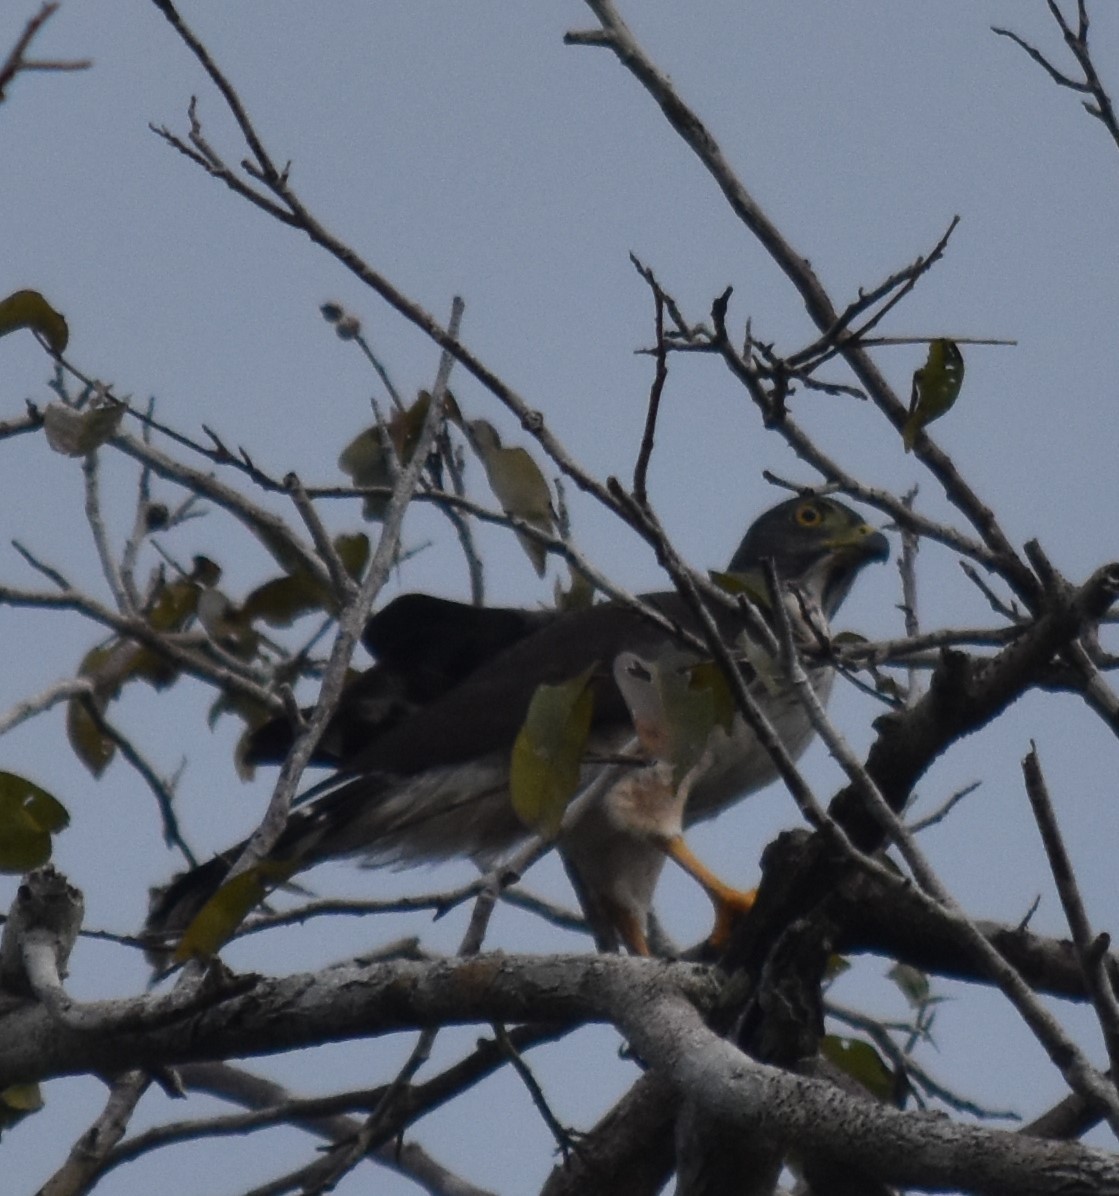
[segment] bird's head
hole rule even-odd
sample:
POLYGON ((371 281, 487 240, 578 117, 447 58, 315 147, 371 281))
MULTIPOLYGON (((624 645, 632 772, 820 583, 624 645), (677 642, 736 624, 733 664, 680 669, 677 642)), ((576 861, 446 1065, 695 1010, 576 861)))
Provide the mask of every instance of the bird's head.
POLYGON ((773 560, 779 578, 793 586, 818 605, 829 620, 846 597, 859 571, 871 561, 885 561, 889 556, 889 542, 857 512, 826 496, 802 496, 783 502, 761 515, 750 527, 730 563, 730 574, 761 574, 767 559, 773 560))

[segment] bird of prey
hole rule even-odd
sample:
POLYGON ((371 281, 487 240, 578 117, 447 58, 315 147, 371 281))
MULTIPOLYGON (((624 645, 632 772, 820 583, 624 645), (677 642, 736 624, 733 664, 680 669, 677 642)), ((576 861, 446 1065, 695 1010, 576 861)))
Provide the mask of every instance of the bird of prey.
MULTIPOLYGON (((610 783, 563 822, 557 845, 600 947, 646 952, 650 901, 667 852, 701 879, 718 908, 736 897, 701 868, 682 841, 682 826, 706 819, 774 779, 777 769, 741 716, 715 729, 683 785, 663 763, 643 754, 641 686, 662 661, 677 672, 699 662, 703 656, 630 606, 611 601, 572 611, 477 608, 424 595, 404 595, 373 616, 362 639, 378 662, 348 687, 319 746, 317 762, 335 765, 337 774, 295 809, 273 853, 285 877, 329 858, 358 856, 369 863, 403 865, 467 856, 486 868, 500 861, 531 836, 509 797, 510 756, 538 686, 559 684, 585 674, 593 705, 579 780, 585 786, 597 775, 610 783)), ((805 495, 784 502, 762 514, 748 530, 727 568, 772 625, 778 621, 767 605, 766 562, 772 562, 796 640, 817 647, 826 642, 829 624, 864 565, 888 557, 888 542, 856 512, 829 497, 805 495)), ((793 759, 802 753, 814 734, 803 704, 783 678, 781 665, 751 638, 747 615, 730 604, 714 613, 719 631, 761 708, 793 759)), ((154 895, 147 931, 164 942, 182 932, 222 882, 243 844, 178 877, 154 895)), ((700 621, 680 594, 668 592, 643 596, 677 629, 698 634, 700 621)), ((252 747, 257 760, 281 758, 293 732, 280 723, 265 726, 252 747)), ((818 697, 827 700, 833 669, 816 662, 809 673, 818 697)))

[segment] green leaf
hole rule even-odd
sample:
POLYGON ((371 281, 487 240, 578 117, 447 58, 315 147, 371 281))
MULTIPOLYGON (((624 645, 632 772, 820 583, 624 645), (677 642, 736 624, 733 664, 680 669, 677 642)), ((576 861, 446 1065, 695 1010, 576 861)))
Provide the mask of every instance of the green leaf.
POLYGON ((557 685, 540 684, 531 699, 524 723, 515 741, 511 757, 510 788, 513 807, 522 822, 548 839, 557 835, 567 805, 579 786, 581 766, 593 713, 593 692, 589 683, 597 665, 592 665, 577 676, 557 685))
MULTIPOLYGON (((338 604, 334 593, 305 570, 300 562, 285 576, 272 579, 253 590, 246 598, 239 612, 241 618, 248 621, 259 618, 276 627, 288 627, 298 618, 311 611, 320 610, 333 614, 337 614, 338 604)), ((368 537, 362 532, 351 535, 341 535, 335 539, 334 546, 348 574, 356 580, 361 574, 368 559, 370 546, 368 537)))
POLYGON ((829 983, 850 970, 852 966, 847 958, 841 955, 833 953, 828 957, 825 968, 824 977, 825 982, 829 983))
POLYGON ((895 1103, 896 1077, 874 1047, 865 1041, 826 1034, 821 1041, 820 1048, 823 1055, 875 1097, 885 1103, 895 1103))
POLYGON ((275 886, 288 880, 299 866, 291 862, 264 860, 251 867, 220 887, 198 912, 185 931, 172 957, 172 962, 178 964, 194 958, 207 959, 214 955, 229 940, 251 910, 256 907, 275 886))
POLYGON ((729 735, 736 712, 735 700, 721 667, 714 660, 702 660, 690 665, 686 670, 688 681, 687 699, 691 702, 699 702, 704 713, 704 721, 710 718, 712 727, 719 726, 729 735))
POLYGON ((35 1083, 20 1083, 11 1085, 0 1091, 0 1131, 10 1128, 29 1115, 42 1109, 44 1102, 39 1085, 35 1083))
MULTIPOLYGON (((99 777, 114 757, 116 747, 112 738, 103 733, 89 706, 90 701, 100 714, 116 699, 127 682, 141 680, 158 689, 166 688, 180 677, 179 669, 159 652, 143 643, 115 637, 89 651, 79 665, 78 675, 92 682, 93 694, 71 698, 67 705, 67 735, 74 752, 95 778, 99 777)), ((215 580, 221 570, 206 558, 196 557, 191 575, 162 582, 153 591, 144 614, 147 623, 157 632, 181 631, 197 613, 203 576, 215 580)))
POLYGON ((149 602, 145 614, 146 621, 155 631, 177 631, 182 629, 190 618, 196 613, 200 589, 199 585, 192 578, 181 577, 168 582, 164 582, 156 589, 149 602))
POLYGON ((556 579, 554 587, 554 599, 556 608, 561 611, 577 611, 590 608, 594 603, 595 586, 585 575, 574 568, 570 566, 570 585, 565 589, 560 578, 556 579))
POLYGON ((783 665, 779 658, 770 652, 767 647, 753 639, 748 630, 743 630, 736 638, 734 645, 734 655, 741 661, 745 661, 751 668, 755 677, 764 687, 769 695, 777 697, 787 689, 787 676, 783 665))
MULTIPOLYGON (((349 476, 354 487, 377 487, 391 489, 395 482, 394 462, 384 443, 386 436, 391 444, 399 466, 406 465, 412 457, 425 421, 431 398, 429 392, 421 391, 411 407, 396 412, 382 427, 375 425, 358 434, 343 450, 339 458, 339 468, 349 476)), ((390 499, 387 495, 366 495, 363 504, 363 513, 368 520, 381 520, 386 513, 390 499)))
POLYGON ((39 292, 32 290, 20 290, 0 301, 0 337, 21 328, 28 328, 38 333, 47 343, 54 355, 60 355, 67 346, 69 333, 65 318, 51 306, 39 292))
POLYGON ((93 695, 73 697, 67 703, 66 727, 68 740, 77 757, 95 778, 100 777, 115 755, 116 743, 102 731, 88 705, 91 701, 97 710, 103 712, 109 703, 119 692, 121 680, 131 666, 135 646, 113 639, 106 644, 95 647, 88 652, 79 665, 78 675, 92 681, 93 695))
POLYGON ((103 733, 83 700, 79 698, 71 698, 67 704, 66 727, 68 741, 74 753, 95 779, 100 777, 114 757, 116 749, 116 743, 103 733))
POLYGON ((903 442, 906 453, 911 451, 921 430, 930 423, 945 414, 955 402, 961 390, 964 374, 964 362, 958 346, 950 339, 940 338, 931 342, 925 364, 914 373, 908 418, 903 428, 903 442))
POLYGON ((897 963, 892 966, 887 975, 899 989, 911 1007, 920 1008, 928 1004, 931 998, 931 988, 927 974, 919 969, 903 963, 897 963))
POLYGON ((363 531, 350 534, 340 534, 333 541, 334 547, 348 575, 355 581, 360 579, 368 562, 370 554, 370 539, 363 531))
POLYGON ((69 824, 69 815, 64 806, 49 793, 25 778, 8 772, 0 772, 0 872, 21 874, 48 862, 52 848, 51 835, 63 829, 69 824))
MULTIPOLYGON (((467 434, 484 467, 493 493, 506 514, 521 519, 544 532, 551 533, 554 527, 550 487, 529 452, 521 447, 503 447, 495 429, 484 420, 475 420, 466 425, 467 434)), ((546 566, 547 553, 542 544, 523 534, 518 534, 518 539, 538 574, 542 577, 546 566)))
POLYGON ((259 643, 259 635, 252 626, 249 617, 216 588, 205 588, 200 593, 196 614, 199 622, 209 636, 226 650, 245 660, 251 659, 256 653, 259 643))
POLYGON ((240 718, 245 726, 234 748, 234 763, 238 777, 243 781, 250 781, 255 776, 255 766, 248 761, 248 752, 253 743, 254 732, 275 716, 275 712, 266 706, 244 695, 239 691, 230 689, 221 692, 211 705, 207 714, 207 725, 212 730, 222 715, 230 713, 240 718))
POLYGON ((247 620, 260 619, 274 627, 289 627, 298 618, 313 610, 320 610, 329 604, 329 592, 307 573, 301 572, 272 579, 253 590, 246 598, 240 612, 247 620))
MULTIPOLYGON (((377 427, 372 427, 361 432, 343 449, 338 462, 340 469, 349 476, 354 487, 375 487, 391 489, 394 479, 389 457, 383 445, 377 427)), ((389 495, 366 495, 363 499, 363 514, 367 520, 382 520, 388 509, 389 495)))
POLYGON ((709 576, 712 582, 727 593, 734 594, 745 594, 753 604, 764 610, 769 609, 769 595, 764 577, 758 573, 710 571, 709 576))
POLYGON ((66 456, 81 457, 95 450, 112 438, 118 430, 126 408, 124 403, 110 402, 80 410, 59 402, 49 402, 44 412, 44 430, 51 449, 66 456))
POLYGON ((702 759, 717 726, 728 732, 734 715, 734 704, 722 673, 713 662, 700 662, 674 649, 669 649, 651 662, 633 653, 621 653, 613 666, 615 679, 630 711, 636 733, 646 753, 655 759, 671 763, 676 784, 702 759))

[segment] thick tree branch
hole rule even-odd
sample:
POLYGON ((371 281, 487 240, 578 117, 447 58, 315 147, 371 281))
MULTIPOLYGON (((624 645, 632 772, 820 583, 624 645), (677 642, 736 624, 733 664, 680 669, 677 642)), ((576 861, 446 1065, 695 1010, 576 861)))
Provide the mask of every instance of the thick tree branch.
POLYGON ((706 1027, 696 1009, 675 994, 645 992, 646 999, 625 1003, 620 1027, 647 1064, 659 1070, 707 1116, 750 1135, 762 1133, 802 1156, 889 1183, 929 1189, 953 1188, 976 1193, 1058 1194, 1107 1192, 1119 1185, 1119 1158, 1106 1152, 955 1123, 938 1114, 906 1113, 874 1102, 852 1100, 833 1085, 755 1063, 706 1027))
MULTIPOLYGON (((438 1025, 529 1021, 557 1025, 609 1021, 618 990, 666 984, 704 1006, 716 998, 719 983, 707 969, 695 965, 616 957, 570 956, 529 957, 495 955, 431 963, 409 961, 369 964, 350 963, 280 979, 242 979, 249 989, 202 1009, 188 1004, 179 1018, 162 1017, 159 1025, 145 1025, 143 1000, 126 1025, 112 1029, 118 1002, 89 1002, 82 1007, 93 1023, 102 1016, 103 1032, 91 1034, 58 1024, 40 1005, 17 1010, 0 1023, 0 1086, 78 1072, 144 1067, 276 1052, 320 1043, 438 1025), (611 982, 616 973, 624 976, 616 986, 611 982)), ((154 1012, 166 1007, 166 998, 146 998, 154 1012)))

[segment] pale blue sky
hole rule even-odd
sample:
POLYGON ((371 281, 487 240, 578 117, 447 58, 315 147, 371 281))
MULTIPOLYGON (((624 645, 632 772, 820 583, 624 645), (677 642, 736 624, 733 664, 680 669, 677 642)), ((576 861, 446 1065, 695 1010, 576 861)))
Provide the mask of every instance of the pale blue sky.
MULTIPOLYGON (((1059 53, 1042 0, 946 0, 923 6, 872 0, 733 0, 688 6, 651 0, 625 6, 635 32, 706 121, 743 179, 841 302, 930 249, 956 214, 962 219, 945 259, 885 326, 890 333, 1015 337, 1017 348, 969 349, 963 397, 934 432, 1019 542, 1034 534, 1074 580, 1119 552, 1115 505, 1118 153, 1096 122, 989 25, 1004 24, 1059 53)), ((630 474, 648 396, 651 302, 626 255, 640 255, 697 321, 732 283, 731 319, 789 351, 808 337, 800 306, 647 96, 607 51, 563 47, 563 32, 593 23, 582 5, 183 0, 182 12, 235 82, 267 145, 323 222, 443 321, 455 293, 466 299, 463 339, 540 410, 579 460, 598 473, 630 474)), ((162 419, 189 433, 207 423, 278 475, 295 468, 307 482, 337 482, 336 453, 366 422, 375 381, 355 350, 334 338, 316 308, 334 298, 356 313, 403 391, 431 384, 438 355, 333 261, 205 176, 148 132, 148 121, 183 132, 192 93, 209 139, 234 162, 244 156, 218 98, 155 7, 137 0, 98 6, 67 0, 35 48, 40 55, 94 59, 84 75, 20 77, 0 110, 0 292, 38 287, 69 317, 73 360, 138 400, 157 395, 162 419)), ((1100 928, 1114 925, 1114 774, 1114 741, 1067 700, 1030 701, 933 771, 920 788, 929 806, 973 778, 985 784, 926 845, 963 902, 978 915, 1017 920, 1040 890, 1039 929, 1063 932, 1023 795, 1017 763, 1035 736, 1100 928)), ((722 565, 751 516, 774 498, 761 469, 811 481, 713 360, 675 360, 650 485, 656 508, 695 564, 722 565)), ((141 921, 145 889, 171 871, 145 789, 120 765, 93 784, 64 749, 60 717, 48 716, 0 744, 0 766, 32 775, 68 803, 75 825, 58 841, 58 863, 86 893, 89 924, 128 931, 141 921)), ((120 705, 119 717, 164 771, 191 755, 180 798, 192 842, 217 849, 252 825, 266 790, 241 786, 228 764, 232 725, 203 729, 208 696, 184 687, 154 703, 146 692, 120 705), (165 733, 172 711, 187 735, 165 733)), ((28 585, 35 581, 7 542, 15 535, 72 577, 102 592, 82 517, 80 467, 24 437, 3 445, 1 575, 28 585)), ((1051 1069, 994 997, 947 1004, 931 1066, 981 1100, 1034 1112, 1061 1092, 1051 1069)), ((547 1135, 515 1080, 501 1078, 457 1118, 444 1112, 416 1135, 445 1162, 504 1194, 532 1190, 551 1163, 547 1135)), ((936 488, 874 412, 853 400, 806 396, 796 413, 864 481, 901 490, 918 481, 926 510, 946 513, 936 488)), ((95 634, 70 620, 0 611, 6 654, 0 709, 72 671, 95 634)), ((240 1191, 308 1155, 307 1140, 278 1134, 212 1148, 209 1174, 192 1148, 157 1166, 165 1196, 240 1191)), ((4 1138, 10 1190, 33 1191, 101 1104, 98 1084, 51 1084, 48 1110, 4 1138)), ((585 1126, 631 1075, 602 1030, 586 1035, 585 1054, 545 1051, 533 1059, 562 1116, 585 1126), (589 1110, 576 1090, 591 1071, 604 1077, 589 1110)), ((773 790, 696 835, 696 847, 735 880, 753 880, 759 847, 796 812, 773 790)), ((652 556, 586 503, 574 501, 575 530, 588 554, 631 589, 659 584, 652 556)), ((929 624, 982 620, 984 608, 947 554, 927 548, 920 561, 929 624)), ((245 967, 308 967, 401 931, 374 923, 323 941, 321 926, 280 959, 256 941, 230 958, 245 967)), ((0 419, 45 396, 48 360, 28 335, 0 341, 0 419)), ((894 572, 864 580, 841 621, 870 635, 898 631, 894 572)), ((75 956, 74 988, 93 994, 134 991, 142 968, 100 946, 75 956)), ((534 603, 550 596, 515 549, 490 536, 492 599, 534 603)), ((334 891, 366 895, 447 885, 459 872, 376 874, 334 868, 322 882, 334 891)), ((405 584, 465 596, 462 562, 445 536, 411 565, 405 584)), ((702 895, 673 879, 660 902, 681 939, 698 937, 708 916, 702 895)), ((335 1052, 351 1084, 380 1080, 404 1046, 372 1043, 335 1052)), ((522 434, 461 372, 451 381, 461 404, 518 442, 522 434)), ((901 1006, 872 961, 844 996, 897 1015, 901 1006)), ((265 556, 230 538, 226 563, 234 590, 269 576, 265 556)), ((1119 60, 1119 10, 1099 3, 1093 31, 1102 69, 1119 60)), ((124 535, 133 474, 114 460, 105 475, 118 540, 124 535)), ((507 913, 494 924, 494 946, 545 946, 534 923, 507 913)), ((869 743, 872 707, 842 694, 834 710, 855 744, 869 743)), ((336 1080, 298 1058, 273 1065, 296 1088, 324 1090, 336 1080)), ((124 1169, 100 1187, 109 1196, 149 1191, 156 1170, 124 1169)), ((906 394, 918 349, 882 350, 886 374, 906 394)), ((360 1172, 338 1191, 414 1192, 409 1184, 360 1172)), ((0 53, 12 43, 34 3, 0 8, 0 53)), ((173 543, 180 556, 227 533, 215 517, 173 543)), ((838 771, 814 749, 807 772, 826 795, 838 771)), ((450 948, 462 927, 452 918, 431 940, 450 948)), ((550 866, 542 884, 564 898, 563 878, 550 866)))

